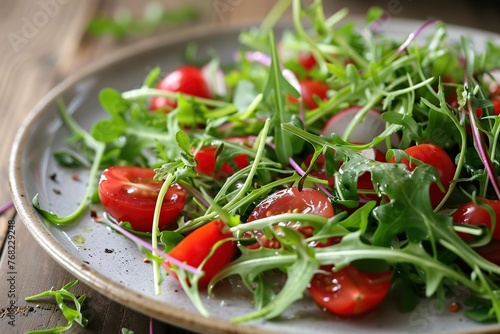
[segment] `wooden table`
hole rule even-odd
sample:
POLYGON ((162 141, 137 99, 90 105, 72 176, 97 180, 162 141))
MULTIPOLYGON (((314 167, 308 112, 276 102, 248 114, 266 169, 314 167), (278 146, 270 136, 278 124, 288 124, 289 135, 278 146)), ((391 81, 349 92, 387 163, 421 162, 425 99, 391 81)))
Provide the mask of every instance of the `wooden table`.
MULTIPOLYGON (((7 0, 2 2, 0 14, 0 113, 0 132, 2 136, 0 147, 0 206, 11 201, 8 189, 7 168, 10 149, 18 127, 27 113, 42 96, 68 73, 100 56, 111 49, 134 41, 129 39, 119 43, 110 38, 91 38, 84 33, 89 19, 98 13, 110 15, 119 7, 128 6, 133 13, 141 13, 144 2, 129 0, 100 1, 96 0, 7 0)), ((21 220, 16 218, 14 210, 10 209, 0 217, 0 246, 5 236, 9 220, 15 231, 16 243, 16 280, 13 287, 18 307, 14 326, 8 323, 12 320, 5 314, 7 295, 12 288, 8 279, 7 253, 4 248, 0 262, 0 333, 23 333, 29 330, 50 328, 66 322, 51 300, 37 303, 24 302, 25 297, 48 289, 53 286, 57 288, 74 279, 45 253, 26 230, 21 220)), ((450 22, 500 32, 498 2, 485 0, 471 1, 413 1, 408 0, 394 1, 342 1, 325 1, 329 11, 348 5, 354 14, 363 14, 372 3, 393 11, 393 16, 425 19, 432 15, 450 22)), ((84 313, 91 319, 86 329, 74 327, 71 333, 117 333, 122 328, 129 328, 138 333, 148 333, 150 318, 117 304, 81 283, 74 287, 75 294, 79 295, 84 293, 88 295, 84 313)), ((196 3, 203 13, 201 21, 211 21, 216 24, 252 18, 260 19, 268 12, 273 1, 255 0, 193 0, 189 1, 173 0, 163 0, 167 6, 175 6, 181 3, 196 3)), ((155 321, 155 333, 185 333, 186 331, 155 321)), ((173 33, 171 28, 163 33, 173 33)))

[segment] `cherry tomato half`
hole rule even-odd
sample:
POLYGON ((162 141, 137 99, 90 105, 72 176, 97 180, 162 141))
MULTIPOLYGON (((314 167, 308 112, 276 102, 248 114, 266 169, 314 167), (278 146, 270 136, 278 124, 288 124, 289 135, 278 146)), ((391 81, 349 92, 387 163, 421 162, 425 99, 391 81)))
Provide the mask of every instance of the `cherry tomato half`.
MULTIPOLYGON (((177 92, 198 97, 207 98, 211 98, 209 87, 201 72, 197 67, 189 66, 183 66, 169 74, 158 84, 157 89, 173 92, 177 92)), ((150 105, 150 109, 153 110, 173 108, 177 107, 177 101, 175 100, 164 97, 152 97, 150 105)))
POLYGON ((315 58, 312 53, 300 53, 299 56, 298 61, 301 66, 307 71, 311 70, 313 68, 317 65, 317 62, 315 58))
POLYGON ((342 316, 353 316, 368 312, 380 304, 389 291, 392 283, 392 273, 388 271, 380 273, 371 273, 362 271, 351 265, 350 265, 332 273, 332 266, 326 266, 321 268, 328 273, 318 273, 314 275, 310 283, 309 292, 318 305, 330 312, 342 316))
MULTIPOLYGON (((330 201, 320 191, 310 188, 303 188, 300 192, 298 188, 293 187, 280 190, 269 196, 263 201, 257 205, 250 215, 246 222, 248 222, 267 217, 287 213, 304 213, 313 214, 329 218, 334 216, 334 211, 330 201)), ((258 243, 248 247, 252 249, 257 248, 261 246, 267 248, 280 248, 280 243, 276 240, 270 240, 260 231, 254 231, 254 235, 257 239, 258 243)), ((306 237, 312 236, 313 230, 311 226, 304 226, 295 222, 289 222, 280 224, 300 231, 306 237)))
MULTIPOLYGON (((437 207, 445 195, 450 185, 450 183, 453 179, 455 171, 455 166, 445 151, 439 147, 433 144, 422 144, 410 147, 404 150, 408 155, 434 167, 439 174, 440 180, 446 191, 445 192, 441 191, 436 183, 431 184, 430 189, 430 199, 433 207, 437 207)), ((401 163, 405 164, 411 172, 418 166, 410 164, 409 160, 403 159, 402 158, 401 163)), ((396 159, 392 158, 389 162, 394 163, 396 159)))
MULTIPOLYGON (((139 167, 123 166, 115 166, 104 170, 101 176, 99 184, 99 194, 101 202, 107 212, 115 219, 119 221, 129 221, 135 231, 151 232, 155 207, 158 195, 163 182, 154 180, 155 172, 151 169, 139 167)), ((175 221, 180 214, 184 206, 186 199, 186 193, 179 185, 175 184, 170 187, 165 196, 161 210, 158 226, 160 230, 164 229, 171 223, 175 221)))
MULTIPOLYGON (((301 89, 301 93, 305 106, 310 110, 314 109, 318 107, 318 105, 314 98, 316 96, 321 100, 327 100, 327 94, 329 87, 324 83, 319 81, 307 79, 299 81, 301 89)), ((297 98, 290 96, 288 98, 290 102, 297 103, 297 98)))
MULTIPOLYGON (((453 219, 454 223, 471 225, 476 226, 486 226, 491 232, 492 222, 489 212, 485 209, 480 207, 472 202, 470 202, 463 205, 456 210, 453 215, 453 219)), ((500 227, 497 226, 500 224, 500 201, 496 200, 478 199, 486 205, 488 205, 495 211, 496 223, 495 229, 492 233, 492 237, 497 240, 500 240, 500 227)), ((462 239, 467 240, 473 240, 474 238, 470 235, 463 233, 459 233, 462 239)))
MULTIPOLYGON (((204 260, 210 253, 215 244, 223 240, 228 239, 228 241, 221 243, 201 269, 204 271, 204 276, 202 276, 198 282, 198 286, 206 286, 215 275, 222 267, 230 262, 235 252, 235 242, 231 239, 233 236, 226 224, 222 220, 217 219, 195 230, 189 234, 177 245, 172 250, 169 255, 178 260, 194 267, 199 267, 204 260)), ((170 263, 166 260, 163 264, 166 269, 170 269, 170 263)))

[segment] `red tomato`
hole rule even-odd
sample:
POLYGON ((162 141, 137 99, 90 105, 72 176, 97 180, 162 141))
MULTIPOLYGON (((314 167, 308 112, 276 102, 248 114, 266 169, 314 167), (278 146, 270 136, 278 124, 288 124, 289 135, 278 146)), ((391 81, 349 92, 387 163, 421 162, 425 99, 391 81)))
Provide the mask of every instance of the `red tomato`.
POLYGON ((493 239, 488 245, 482 247, 476 248, 475 247, 475 251, 485 259, 495 264, 500 266, 500 241, 496 240, 493 239))
MULTIPOLYGON (((491 232, 492 222, 489 212, 485 209, 480 207, 472 202, 470 202, 463 205, 454 212, 453 217, 453 222, 460 224, 466 224, 476 226, 486 226, 491 232)), ((494 210, 496 218, 496 224, 495 229, 492 233, 492 237, 497 240, 500 240, 500 227, 498 227, 500 223, 500 201, 496 200, 478 199, 485 204, 489 205, 494 210)), ((463 233, 458 233, 463 240, 474 240, 473 236, 463 233)))
MULTIPOLYGON (((104 170, 101 176, 99 184, 99 194, 101 202, 108 213, 114 218, 119 221, 129 221, 135 231, 151 232, 156 202, 160 188, 164 182, 153 180, 155 174, 154 170, 140 167, 120 166, 115 166, 104 170)), ((158 226, 160 230, 164 229, 171 223, 175 221, 180 214, 184 206, 186 199, 186 193, 179 185, 175 184, 170 187, 165 196, 161 210, 158 226)))
MULTIPOLYGON (((198 68, 191 66, 183 66, 168 75, 158 84, 157 89, 173 92, 179 92, 185 94, 203 98, 211 98, 210 90, 206 81, 201 72, 198 68)), ((175 108, 178 101, 164 97, 153 97, 151 100, 150 109, 152 110, 175 108)))
MULTIPOLYGON (((495 115, 500 115, 500 96, 495 96, 491 98, 490 101, 493 105, 493 110, 495 115)), ((481 118, 483 114, 483 110, 482 108, 478 108, 476 111, 476 114, 478 118, 481 118)), ((470 133, 470 127, 467 129, 469 134, 470 133)))
POLYGON ((381 303, 389 291, 392 283, 392 275, 390 271, 379 273, 371 273, 362 271, 351 265, 331 273, 332 266, 322 267, 328 274, 320 273, 315 274, 310 283, 309 292, 313 299, 323 308, 337 315, 344 316, 351 316, 365 313, 373 309, 381 303))
POLYGON ((301 53, 300 52, 298 61, 301 66, 307 71, 311 70, 313 68, 317 65, 317 62, 315 58, 312 53, 301 53))
MULTIPOLYGON (((325 162, 325 157, 322 153, 318 158, 315 163, 315 165, 310 174, 315 177, 324 180, 328 181, 328 187, 333 188, 335 184, 335 178, 333 175, 329 176, 327 175, 325 167, 326 161, 325 162)), ((309 154, 304 161, 304 163, 308 168, 311 163, 313 155, 311 152, 310 156, 309 154)))
MULTIPOLYGON (((200 149, 196 155, 195 154, 195 159, 198 164, 194 170, 200 174, 213 176, 216 178, 221 178, 229 176, 233 174, 233 173, 246 167, 249 165, 249 161, 247 155, 243 154, 238 155, 232 159, 237 168, 237 170, 235 171, 232 166, 228 163, 224 162, 220 170, 216 171, 216 155, 217 146, 208 146, 200 149)), ((229 138, 228 141, 236 143, 239 143, 243 145, 247 143, 247 138, 229 138)))
POLYGON ((495 115, 500 115, 500 96, 496 96, 492 98, 491 101, 493 105, 495 115))
MULTIPOLYGON (((249 222, 259 219, 275 215, 286 213, 304 213, 313 214, 329 218, 334 216, 334 211, 329 199, 320 192, 311 188, 304 188, 300 192, 298 188, 293 187, 280 190, 269 196, 255 207, 247 220, 249 222)), ((270 240, 266 238, 262 231, 254 231, 254 235, 257 239, 258 243, 248 247, 253 249, 261 246, 267 248, 278 248, 282 245, 276 240, 272 239, 270 240)), ((294 222, 279 223, 279 225, 285 226, 296 229, 306 237, 312 236, 314 232, 312 226, 304 226, 294 222)))
MULTIPOLYGON (((453 178, 455 171, 455 166, 452 161, 443 149, 433 144, 422 144, 410 147, 404 150, 408 155, 434 167, 438 173, 442 184, 447 191, 453 178)), ((430 185, 430 198, 432 206, 435 207, 439 204, 444 197, 446 193, 441 191, 436 183, 430 185)), ((403 159, 402 158, 401 163, 405 164, 411 172, 418 166, 410 164, 409 160, 403 159)), ((389 162, 394 163, 396 159, 392 158, 389 162)))
MULTIPOLYGON (((318 107, 318 105, 314 99, 314 96, 318 96, 320 100, 327 100, 327 92, 330 88, 324 83, 319 81, 306 79, 299 82, 301 87, 301 92, 304 103, 306 107, 310 110, 314 109, 318 107)), ((289 96, 288 98, 290 102, 296 103, 297 101, 296 97, 289 96)))
MULTIPOLYGON (((202 287, 208 285, 209 282, 223 266, 230 262, 235 252, 235 242, 229 238, 234 237, 226 224, 222 220, 217 219, 195 230, 189 234, 177 245, 172 250, 169 255, 178 260, 194 267, 199 267, 204 260, 210 253, 215 244, 222 240, 229 239, 228 241, 221 243, 202 268, 204 272, 204 276, 202 276, 197 284, 202 287)), ((170 263, 166 260, 163 264, 166 269, 170 269, 170 263)))

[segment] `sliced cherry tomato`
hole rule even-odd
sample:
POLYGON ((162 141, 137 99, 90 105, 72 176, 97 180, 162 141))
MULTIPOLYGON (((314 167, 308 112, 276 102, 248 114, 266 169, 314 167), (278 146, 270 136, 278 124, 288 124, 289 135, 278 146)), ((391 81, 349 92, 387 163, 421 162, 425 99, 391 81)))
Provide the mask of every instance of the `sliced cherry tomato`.
MULTIPOLYGON (((168 75, 158 84, 157 89, 173 92, 177 92, 198 97, 207 98, 211 98, 210 90, 208 85, 200 70, 196 67, 190 66, 183 66, 168 75)), ((151 99, 150 108, 152 110, 175 108, 178 101, 164 97, 155 97, 151 99)))
MULTIPOLYGON (((463 205, 456 210, 453 215, 453 222, 460 224, 466 224, 476 226, 486 226, 491 232, 492 223, 491 216, 487 210, 473 203, 472 201, 463 205)), ((500 219, 500 201, 483 199, 478 198, 478 200, 489 206, 494 210, 496 218, 496 224, 495 229, 492 233, 492 237, 497 240, 500 240, 500 219)), ((475 239, 471 235, 463 233, 458 233, 463 240, 471 240, 475 239)))
MULTIPOLYGON (((298 188, 293 187, 280 190, 269 196, 263 201, 257 205, 248 218, 247 222, 275 215, 287 213, 305 213, 318 215, 328 218, 333 217, 334 211, 330 201, 320 192, 311 188, 303 188, 300 192, 298 188)), ((261 247, 270 248, 278 248, 281 246, 279 242, 273 239, 269 240, 261 231, 254 231, 254 235, 257 239, 258 243, 248 247, 252 249, 261 247)), ((280 224, 297 230, 302 233, 305 237, 309 237, 313 235, 313 228, 310 226, 304 226, 295 222, 289 222, 280 224)))
POLYGON ((353 316, 368 312, 380 304, 389 291, 392 283, 392 273, 388 271, 380 273, 371 273, 362 271, 351 265, 350 265, 332 273, 332 266, 326 266, 321 268, 328 273, 318 273, 314 275, 310 283, 309 292, 313 299, 323 308, 332 313, 342 316, 353 316))
MULTIPOLYGON (((437 207, 438 205, 444 197, 450 185, 450 183, 453 179, 455 171, 455 166, 445 151, 439 147, 433 144, 422 144, 410 147, 404 150, 408 155, 434 167, 438 172, 441 182, 445 189, 445 192, 441 191, 436 183, 431 184, 430 189, 430 199, 433 207, 437 207)), ((411 166, 409 160, 403 159, 400 161, 408 167, 410 171, 413 171, 417 166, 413 164, 411 166)), ((389 162, 394 163, 396 159, 392 158, 389 162)))
MULTIPOLYGON (((202 287, 207 285, 210 281, 222 267, 230 262, 235 252, 235 242, 231 239, 233 236, 226 224, 222 220, 217 219, 195 230, 189 234, 177 245, 173 248, 169 255, 178 260, 194 267, 199 267, 204 260, 210 253, 215 245, 221 241, 226 239, 228 240, 220 244, 201 269, 205 272, 198 282, 198 285, 202 287)), ((165 268, 170 269, 170 263, 166 260, 163 264, 165 268)), ((172 275, 177 278, 175 274, 172 275)))
POLYGON ((307 71, 311 70, 313 68, 317 65, 317 62, 315 58, 312 53, 301 53, 299 54, 299 58, 298 60, 300 65, 307 71))
MULTIPOLYGON (((108 213, 115 219, 119 221, 129 221, 135 231, 151 232, 156 202, 159 192, 163 182, 154 180, 155 172, 151 169, 139 167, 121 166, 115 166, 104 170, 101 176, 99 184, 99 194, 101 202, 108 213)), ((183 209, 186 199, 186 193, 179 185, 175 184, 170 187, 165 196, 161 210, 158 227, 161 231, 177 219, 183 209)))
MULTIPOLYGON (((217 146, 208 146, 200 149, 196 155, 195 154, 195 159, 198 163, 194 170, 200 174, 212 176, 216 178, 221 178, 226 177, 231 175, 235 172, 244 168, 248 166, 249 164, 248 156, 245 154, 240 154, 233 158, 233 162, 237 168, 237 170, 233 170, 233 168, 230 163, 224 162, 222 165, 220 170, 216 171, 216 155, 217 146)), ((248 142, 247 138, 229 138, 228 141, 244 145, 248 142)))
MULTIPOLYGON (((327 100, 327 94, 329 87, 324 83, 319 81, 306 79, 299 82, 301 87, 301 92, 304 103, 306 107, 310 110, 314 109, 318 107, 318 105, 314 98, 316 96, 321 100, 327 100)), ((288 98, 290 102, 297 103, 297 98, 290 96, 288 98)))

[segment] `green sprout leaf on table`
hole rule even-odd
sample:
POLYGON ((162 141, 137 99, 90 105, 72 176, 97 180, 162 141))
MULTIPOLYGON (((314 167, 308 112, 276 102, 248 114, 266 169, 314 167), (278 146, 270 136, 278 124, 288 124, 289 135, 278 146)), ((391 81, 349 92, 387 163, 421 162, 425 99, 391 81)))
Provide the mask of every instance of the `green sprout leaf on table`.
POLYGON ((86 295, 82 295, 78 298, 72 293, 67 291, 79 281, 75 280, 68 283, 58 290, 51 289, 47 291, 25 298, 26 301, 33 301, 48 297, 54 297, 57 303, 58 308, 60 309, 63 315, 68 321, 67 325, 49 329, 37 330, 28 332, 27 334, 49 334, 60 333, 69 330, 75 322, 82 327, 86 327, 89 320, 82 315, 82 305, 86 298, 86 295), (73 303, 74 307, 69 306, 67 302, 73 303))

